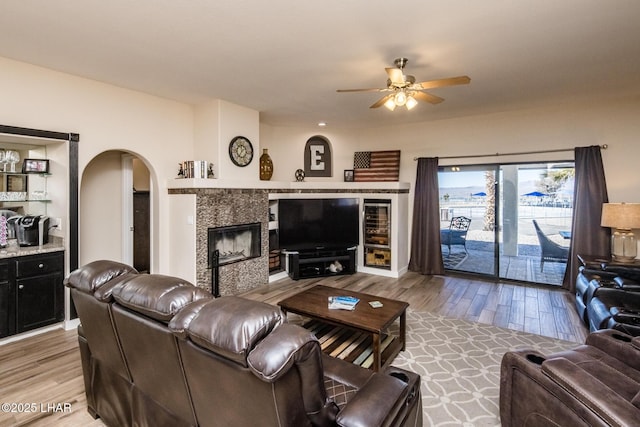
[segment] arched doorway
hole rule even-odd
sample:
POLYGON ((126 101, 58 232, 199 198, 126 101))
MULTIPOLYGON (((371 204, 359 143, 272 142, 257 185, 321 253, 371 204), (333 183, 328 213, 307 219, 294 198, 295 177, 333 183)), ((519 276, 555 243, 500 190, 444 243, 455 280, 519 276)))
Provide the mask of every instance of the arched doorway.
POLYGON ((81 234, 81 265, 97 259, 108 259, 117 260, 133 266, 141 272, 150 272, 152 268, 153 235, 151 225, 153 221, 153 190, 155 177, 145 159, 134 153, 116 150, 100 153, 88 163, 82 174, 80 190, 81 234))

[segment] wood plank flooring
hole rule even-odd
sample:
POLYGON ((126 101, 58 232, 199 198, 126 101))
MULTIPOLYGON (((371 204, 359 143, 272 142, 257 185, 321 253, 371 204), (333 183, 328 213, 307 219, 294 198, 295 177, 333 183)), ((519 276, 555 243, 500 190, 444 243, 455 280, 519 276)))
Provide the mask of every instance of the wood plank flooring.
MULTIPOLYGON (((450 316, 582 343, 588 333, 575 312, 572 295, 556 288, 503 283, 495 284, 457 277, 425 276, 409 272, 399 279, 388 278, 358 273, 354 275, 295 281, 285 279, 253 290, 242 295, 248 298, 274 304, 286 297, 316 284, 343 288, 409 302, 411 310, 428 311, 450 316)), ((82 427, 104 426, 100 420, 93 420, 87 412, 76 332, 59 329, 0 346, 0 403, 31 404, 32 412, 14 412, 0 411, 0 426, 55 426, 82 427)))
POLYGON ((0 402, 3 406, 0 412, 0 427, 29 426, 49 426, 82 427, 105 426, 101 421, 95 420, 88 414, 87 410, 76 330, 68 331, 57 329, 49 332, 0 346, 0 402), (15 405, 7 410, 6 404, 15 405))
POLYGON ((556 287, 528 285, 516 283, 490 283, 461 277, 445 276, 426 276, 410 272, 397 279, 358 273, 350 275, 294 281, 289 279, 284 279, 267 286, 257 288, 242 295, 245 297, 274 304, 291 295, 309 287, 319 284, 356 291, 408 302, 412 310, 427 311, 453 317, 575 342, 584 342, 588 331, 576 313, 573 295, 556 287))

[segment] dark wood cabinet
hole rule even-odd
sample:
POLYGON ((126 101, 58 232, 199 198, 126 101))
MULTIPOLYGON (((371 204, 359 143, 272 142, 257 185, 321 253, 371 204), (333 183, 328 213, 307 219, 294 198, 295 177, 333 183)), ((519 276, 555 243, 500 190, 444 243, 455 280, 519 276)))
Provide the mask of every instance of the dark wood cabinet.
POLYGON ((64 317, 64 252, 38 254, 6 259, 0 262, 2 273, 0 273, 0 337, 21 333, 62 321, 64 317))
POLYGON ((11 276, 10 267, 10 263, 5 260, 0 261, 0 339, 14 333, 15 329, 15 305, 11 303, 14 298, 14 288, 9 280, 11 276))

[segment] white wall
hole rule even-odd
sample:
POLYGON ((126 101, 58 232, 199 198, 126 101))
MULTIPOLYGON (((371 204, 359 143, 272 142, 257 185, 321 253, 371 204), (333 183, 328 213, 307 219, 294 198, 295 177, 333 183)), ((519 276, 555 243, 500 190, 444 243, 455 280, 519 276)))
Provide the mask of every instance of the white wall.
POLYGON ((218 159, 220 170, 219 178, 229 180, 254 181, 259 180, 259 158, 261 153, 260 148, 259 125, 259 112, 247 108, 226 102, 220 100, 219 148, 218 159), (244 167, 239 167, 231 162, 228 152, 230 141, 237 136, 243 136, 250 141, 254 150, 254 156, 250 164, 244 167))
POLYGON ((194 143, 196 160, 205 160, 214 164, 215 177, 219 179, 242 181, 252 181, 259 178, 260 137, 259 128, 259 115, 257 111, 221 100, 211 100, 210 102, 199 105, 195 108, 195 139, 194 143), (237 136, 242 136, 248 139, 254 148, 254 156, 252 162, 244 167, 239 167, 232 163, 229 156, 229 145, 232 139, 237 136))
MULTIPOLYGON (((414 157, 449 156, 562 149, 572 149, 577 146, 601 145, 606 144, 610 147, 602 151, 610 202, 640 202, 640 174, 636 171, 640 158, 640 98, 631 96, 621 100, 595 100, 591 105, 579 104, 567 104, 534 109, 458 118, 383 128, 357 129, 326 129, 320 132, 318 128, 311 127, 307 129, 261 126, 261 143, 268 148, 274 163, 274 180, 292 181, 293 172, 303 164, 304 144, 310 136, 320 133, 330 140, 333 146, 334 177, 321 180, 342 181, 342 169, 352 169, 354 151, 401 149, 401 162, 400 181, 411 183, 407 221, 411 225, 416 167, 414 157)), ((440 161, 440 165, 573 159, 573 151, 563 153, 523 156, 512 156, 440 161)), ((389 114, 417 114, 417 110, 411 112, 396 111, 389 114)))
POLYGON ((196 196, 193 194, 176 194, 171 196, 169 213, 171 225, 170 229, 171 237, 171 245, 166 249, 169 253, 169 266, 170 274, 188 281, 194 284, 197 284, 197 276, 195 259, 196 237, 195 223, 196 215, 196 196))
MULTIPOLYGON (((295 170, 304 168, 304 150, 307 140, 316 135, 324 136, 331 145, 333 159, 333 174, 332 178, 320 177, 306 177, 305 181, 313 182, 324 181, 343 181, 343 170, 348 169, 353 169, 353 157, 354 151, 359 151, 358 139, 359 141, 358 131, 341 129, 302 128, 288 127, 276 127, 260 124, 260 132, 261 148, 267 148, 274 165, 273 181, 279 181, 288 182, 295 181, 295 170)), ((371 146, 366 145, 361 151, 372 150, 371 146)))
POLYGON ((121 239, 123 223, 122 213, 122 196, 121 151, 109 151, 99 155, 91 161, 81 179, 82 185, 80 203, 80 209, 83 226, 81 227, 80 240, 81 256, 80 265, 96 259, 104 259, 123 260, 121 239))
MULTIPOLYGON (((293 171, 302 166, 304 145, 309 136, 322 133, 333 145, 334 177, 326 180, 342 181, 342 169, 351 169, 354 151, 401 149, 401 164, 400 181, 414 183, 416 166, 414 156, 446 156, 548 150, 607 144, 609 148, 603 151, 603 159, 611 201, 640 202, 640 174, 634 173, 640 159, 640 100, 636 97, 621 100, 598 100, 591 105, 577 104, 450 119, 384 128, 348 129, 289 128, 261 125, 261 146, 268 148, 274 163, 274 180, 292 181, 293 171)), ((573 152, 542 155, 495 157, 479 159, 441 160, 440 164, 464 164, 540 160, 573 159, 573 152)), ((389 114, 412 114, 413 112, 396 111, 389 114)))
MULTIPOLYGON (((169 239, 168 196, 165 182, 177 174, 177 159, 193 159, 193 107, 180 103, 6 59, 0 58, 0 114, 1 124, 80 134, 79 153, 79 171, 81 176, 88 163, 97 155, 108 150, 120 150, 133 153, 145 161, 156 181, 158 187, 151 189, 156 195, 152 209, 159 213, 158 221, 153 224, 154 242, 152 269, 157 272, 167 272, 169 239)), ((103 204, 102 209, 87 216, 81 210, 80 223, 81 244, 80 249, 80 264, 91 261, 93 257, 117 259, 121 251, 118 239, 117 251, 106 247, 98 230, 106 224, 110 224, 117 215, 111 206, 103 204)), ((109 237, 119 239, 120 231, 109 237)))

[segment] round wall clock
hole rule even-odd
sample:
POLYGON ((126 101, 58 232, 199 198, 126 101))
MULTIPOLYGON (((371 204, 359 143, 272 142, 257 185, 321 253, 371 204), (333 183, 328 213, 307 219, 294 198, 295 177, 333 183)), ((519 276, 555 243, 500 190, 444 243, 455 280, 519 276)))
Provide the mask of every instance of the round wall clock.
POLYGON ((246 166, 252 161, 254 152, 251 142, 246 138, 242 136, 237 136, 232 139, 229 146, 229 153, 231 161, 236 165, 242 167, 246 166))

